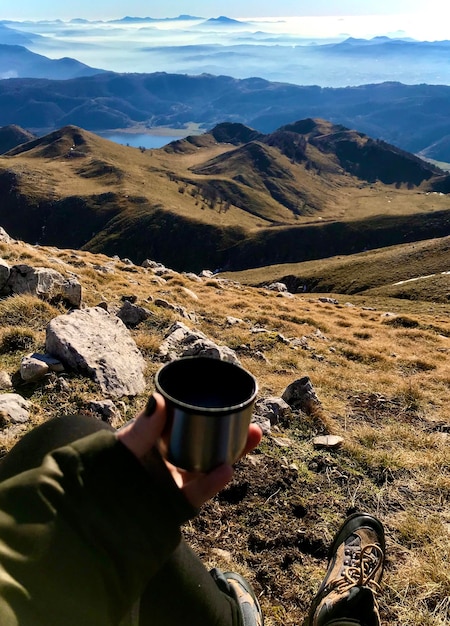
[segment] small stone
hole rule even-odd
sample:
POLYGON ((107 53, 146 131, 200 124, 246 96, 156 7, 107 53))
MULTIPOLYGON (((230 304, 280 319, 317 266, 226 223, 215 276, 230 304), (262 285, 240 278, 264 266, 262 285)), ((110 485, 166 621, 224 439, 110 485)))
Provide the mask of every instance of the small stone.
POLYGON ((292 417, 291 407, 281 398, 274 396, 270 396, 268 397, 260 398, 256 401, 254 409, 254 414, 269 420, 271 425, 275 425, 279 423, 289 421, 292 417))
POLYGON ((55 382, 55 390, 62 393, 68 393, 70 390, 70 385, 68 381, 64 378, 60 376, 55 382))
POLYGON ((121 301, 124 302, 129 302, 134 304, 137 300, 137 296, 135 295, 122 295, 121 297, 121 301))
POLYGON ((0 390, 7 390, 12 388, 12 381, 10 376, 7 372, 3 371, 0 371, 0 390))
POLYGON ((90 411, 98 415, 103 422, 111 423, 114 418, 121 418, 120 412, 115 405, 112 400, 105 400, 101 401, 91 401, 88 407, 90 411))
POLYGON ((215 555, 217 557, 229 563, 232 562, 232 556, 231 552, 228 551, 223 549, 217 548, 211 548, 211 553, 215 555))
POLYGON ((23 381, 28 383, 35 382, 43 379, 49 371, 48 365, 43 361, 33 355, 29 355, 22 358, 20 369, 20 374, 23 381))
POLYGON ((321 404, 316 394, 309 377, 305 376, 293 382, 286 388, 281 397, 288 405, 294 409, 299 409, 308 414, 312 414, 321 404))
POLYGON ((338 304, 338 300, 328 297, 319 297, 318 300, 319 302, 332 304, 336 305, 338 304))
POLYGON ((314 438, 313 443, 315 449, 319 449, 323 448, 334 449, 341 447, 344 441, 343 437, 332 435, 328 435, 324 436, 319 436, 314 438))
POLYGON ((21 364, 20 371, 22 379, 26 382, 35 382, 44 378, 48 372, 63 373, 65 368, 63 364, 57 359, 47 354, 34 353, 23 357, 21 364))
POLYGON ((191 280, 195 282, 202 282, 202 280, 197 274, 190 272, 184 272, 181 274, 190 280, 191 280))
POLYGON ((164 266, 163 264, 149 259, 145 259, 142 263, 142 267, 145 268, 155 269, 158 268, 164 268, 164 266))
POLYGON ((227 324, 232 326, 235 325, 244 323, 242 319, 233 317, 232 316, 228 316, 226 319, 227 324))
POLYGON ((273 291, 282 292, 287 292, 288 290, 286 284, 281 282, 276 282, 269 284, 266 288, 273 291))
POLYGON ((119 319, 128 327, 136 327, 136 326, 150 317, 151 313, 149 310, 144 307, 141 307, 132 303, 129 299, 123 300, 123 304, 116 314, 119 319))
POLYGON ((185 287, 182 287, 181 289, 183 293, 193 300, 198 301, 199 299, 198 295, 196 293, 189 289, 185 287))
POLYGON ((267 364, 271 363, 269 361, 262 351, 255 351, 253 357, 263 362, 267 364))
POLYGON ((31 407, 31 403, 18 394, 10 393, 0 394, 0 415, 2 418, 3 425, 10 423, 23 423, 28 422, 30 417, 29 412, 31 407))
POLYGON ((277 446, 282 447, 288 448, 292 446, 292 440, 286 437, 273 437, 272 439, 277 446))

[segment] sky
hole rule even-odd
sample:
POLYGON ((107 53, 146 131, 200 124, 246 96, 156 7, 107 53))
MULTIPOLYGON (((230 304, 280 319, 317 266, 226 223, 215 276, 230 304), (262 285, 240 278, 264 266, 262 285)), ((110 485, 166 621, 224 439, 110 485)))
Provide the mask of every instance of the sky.
POLYGON ((439 14, 447 16, 448 0, 382 0, 308 0, 238 0, 163 0, 86 0, 66 1, 56 0, 1 0, 0 20, 32 20, 84 18, 91 20, 101 19, 106 20, 127 16, 154 17, 173 17, 182 14, 187 14, 205 17, 216 17, 220 15, 231 17, 265 17, 315 15, 384 15, 426 13, 434 13, 439 21, 439 14))

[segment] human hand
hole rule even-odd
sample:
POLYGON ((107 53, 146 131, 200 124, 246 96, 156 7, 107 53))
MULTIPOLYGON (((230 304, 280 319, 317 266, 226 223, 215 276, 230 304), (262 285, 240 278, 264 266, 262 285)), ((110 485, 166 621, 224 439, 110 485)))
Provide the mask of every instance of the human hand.
MULTIPOLYGON (((144 410, 137 417, 135 421, 121 429, 117 436, 126 447, 144 464, 146 455, 157 445, 159 440, 165 435, 164 431, 167 416, 164 397, 158 393, 154 393, 153 411, 150 415, 144 410)), ((203 504, 226 486, 233 476, 233 469, 231 465, 221 465, 208 473, 188 472, 176 467, 165 460, 166 465, 176 483, 190 503, 197 508, 203 504)), ((250 424, 247 442, 242 457, 258 445, 262 437, 261 429, 256 424, 250 424)))

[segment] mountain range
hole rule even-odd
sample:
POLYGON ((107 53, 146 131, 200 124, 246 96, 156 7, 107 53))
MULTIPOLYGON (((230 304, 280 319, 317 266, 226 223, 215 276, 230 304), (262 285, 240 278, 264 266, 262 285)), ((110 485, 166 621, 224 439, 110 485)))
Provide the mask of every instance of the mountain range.
POLYGON ((206 267, 232 270, 315 259, 450 235, 450 213, 445 200, 450 187, 450 176, 426 162, 391 145, 327 121, 308 118, 264 134, 238 123, 224 123, 204 134, 173 142, 163 149, 148 151, 115 144, 72 125, 15 147, 0 158, 0 190, 3 200, 0 210, 0 223, 11 235, 33 243, 83 249, 131 258, 138 263, 149 256, 178 269, 197 271, 206 267))
POLYGON ((2 125, 16 124, 36 134, 45 134, 69 123, 93 131, 117 129, 141 129, 158 127, 181 128, 193 121, 202 124, 206 129, 224 121, 244 123, 266 134, 294 120, 312 117, 319 117, 360 131, 398 146, 403 149, 439 161, 450 162, 450 87, 441 85, 406 85, 399 83, 387 83, 335 89, 314 86, 304 87, 280 83, 273 83, 257 78, 240 80, 224 76, 203 75, 199 76, 173 75, 159 72, 151 74, 125 74, 105 73, 92 76, 62 81, 38 79, 13 79, 0 81, 0 118, 2 125))

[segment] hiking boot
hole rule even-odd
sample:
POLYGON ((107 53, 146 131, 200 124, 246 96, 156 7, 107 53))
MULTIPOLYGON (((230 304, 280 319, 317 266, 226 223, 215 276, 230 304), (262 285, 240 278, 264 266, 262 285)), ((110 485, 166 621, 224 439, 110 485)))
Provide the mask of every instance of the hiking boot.
POLYGON ((376 597, 379 591, 383 570, 385 545, 384 530, 380 521, 370 515, 357 513, 349 517, 338 532, 329 551, 329 564, 327 573, 312 604, 309 615, 303 626, 348 626, 352 625, 365 626, 381 626, 376 597))
POLYGON ((213 568, 210 572, 219 589, 234 599, 237 603, 241 613, 243 626, 263 626, 264 622, 262 612, 258 601, 254 591, 251 586, 240 574, 232 572, 223 572, 217 568, 213 568))

